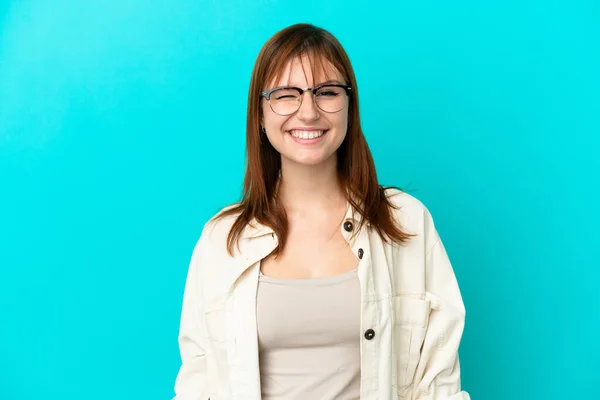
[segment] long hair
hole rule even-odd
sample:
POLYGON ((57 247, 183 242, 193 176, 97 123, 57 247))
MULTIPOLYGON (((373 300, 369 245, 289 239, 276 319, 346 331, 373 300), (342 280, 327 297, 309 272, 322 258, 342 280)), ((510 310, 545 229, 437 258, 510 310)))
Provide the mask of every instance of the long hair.
POLYGON ((413 235, 403 231, 393 216, 394 207, 385 193, 386 188, 379 185, 372 156, 361 128, 359 110, 357 82, 348 56, 338 40, 328 31, 310 24, 296 24, 279 31, 264 44, 256 60, 252 74, 248 96, 246 136, 246 168, 241 201, 221 211, 214 219, 237 215, 227 238, 228 254, 233 255, 233 247, 239 240, 247 225, 255 221, 273 229, 278 238, 278 247, 272 252, 276 255, 282 251, 286 243, 288 228, 286 213, 276 194, 281 168, 281 157, 261 130, 262 104, 260 94, 270 82, 280 79, 286 65, 297 57, 306 56, 310 61, 313 75, 325 74, 327 61, 337 69, 352 88, 349 100, 348 130, 345 138, 337 151, 337 166, 339 183, 352 207, 362 216, 358 232, 367 220, 384 241, 405 242, 413 235))

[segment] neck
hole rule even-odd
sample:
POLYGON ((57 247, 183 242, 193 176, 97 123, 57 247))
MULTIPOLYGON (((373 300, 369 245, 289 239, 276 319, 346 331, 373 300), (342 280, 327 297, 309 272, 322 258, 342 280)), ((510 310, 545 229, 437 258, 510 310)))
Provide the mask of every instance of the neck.
POLYGON ((307 210, 328 209, 344 207, 346 203, 346 198, 343 189, 339 184, 338 180, 337 165, 337 159, 335 155, 322 164, 311 166, 302 165, 286 159, 282 159, 281 173, 281 181, 279 189, 279 196, 285 208, 287 213, 302 213, 307 210))

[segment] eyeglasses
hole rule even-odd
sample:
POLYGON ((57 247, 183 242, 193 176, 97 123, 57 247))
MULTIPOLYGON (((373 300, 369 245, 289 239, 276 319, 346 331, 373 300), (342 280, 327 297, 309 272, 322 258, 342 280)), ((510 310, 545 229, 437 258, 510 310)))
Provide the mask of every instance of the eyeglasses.
POLYGON ((325 84, 312 88, 301 88, 289 86, 276 87, 267 91, 261 92, 261 97, 265 97, 269 103, 273 112, 279 115, 284 116, 290 115, 296 112, 301 106, 304 92, 311 91, 316 105, 321 110, 328 113, 333 113, 341 111, 346 106, 346 101, 351 92, 352 87, 339 84, 325 84))

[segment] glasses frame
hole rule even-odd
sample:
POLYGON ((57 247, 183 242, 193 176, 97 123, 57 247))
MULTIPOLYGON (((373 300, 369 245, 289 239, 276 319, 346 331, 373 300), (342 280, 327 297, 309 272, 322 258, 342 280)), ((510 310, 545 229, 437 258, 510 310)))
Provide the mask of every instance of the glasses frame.
POLYGON ((342 88, 346 91, 346 96, 349 98, 352 92, 352 87, 348 85, 339 84, 331 83, 325 83, 314 87, 302 88, 291 86, 284 86, 276 87, 266 91, 262 91, 260 94, 261 97, 265 97, 268 102, 271 109, 274 113, 278 115, 285 116, 291 115, 298 111, 302 105, 304 97, 304 93, 308 91, 312 92, 312 97, 313 101, 318 108, 322 111, 326 113, 335 113, 341 111, 343 108, 337 111, 332 112, 323 110, 319 105, 316 99, 316 94, 318 90, 324 87, 337 87, 342 88), (270 101, 271 95, 274 92, 281 89, 292 89, 297 91, 300 95, 300 101, 298 107, 294 112, 287 114, 282 114, 275 112, 272 105, 270 101))

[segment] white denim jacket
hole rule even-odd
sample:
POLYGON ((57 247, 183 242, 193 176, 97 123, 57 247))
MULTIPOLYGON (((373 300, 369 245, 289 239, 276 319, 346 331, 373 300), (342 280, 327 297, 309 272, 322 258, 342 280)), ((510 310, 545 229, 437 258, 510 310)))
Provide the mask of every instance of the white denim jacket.
MULTIPOLYGON (((464 328, 465 310, 455 275, 430 214, 424 205, 412 196, 394 189, 388 189, 392 202, 401 207, 395 213, 405 231, 416 234, 406 245, 386 244, 368 224, 356 233, 361 218, 350 206, 340 230, 359 259, 358 274, 361 290, 361 328, 360 345, 361 363, 360 400, 470 400, 468 393, 461 390, 458 350, 464 328)), ((179 341, 182 364, 175 382, 175 400, 259 400, 261 396, 256 321, 256 299, 260 260, 268 255, 277 245, 277 238, 269 227, 255 223, 245 229, 240 242, 240 249, 233 258, 226 251, 226 238, 235 217, 206 223, 192 256, 183 299, 179 341)))

